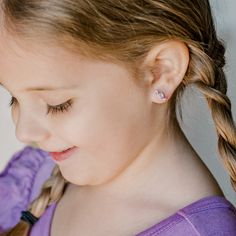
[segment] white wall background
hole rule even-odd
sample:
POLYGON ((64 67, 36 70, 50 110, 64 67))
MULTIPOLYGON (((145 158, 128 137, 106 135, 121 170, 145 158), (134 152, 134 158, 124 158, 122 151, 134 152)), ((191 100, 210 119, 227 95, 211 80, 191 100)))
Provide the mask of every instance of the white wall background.
MULTIPOLYGON (((215 127, 210 112, 202 95, 197 92, 191 91, 189 90, 184 97, 183 104, 183 114, 184 122, 182 127, 192 145, 202 158, 209 168, 219 183, 228 199, 236 206, 236 196, 230 184, 228 176, 221 164, 219 154, 218 155, 215 127)), ((236 13, 235 15, 236 7, 236 0, 210 0, 214 11, 215 20, 219 36, 226 42, 227 50, 227 65, 225 69, 228 79, 228 95, 232 102, 233 115, 236 120, 236 52, 236 13)), ((24 146, 19 142, 18 142, 15 136, 15 130, 12 122, 8 105, 10 98, 9 94, 4 90, 0 88, 0 154, 1 152, 0 161, 0 171, 3 169, 7 162, 15 152, 22 148, 24 146)))

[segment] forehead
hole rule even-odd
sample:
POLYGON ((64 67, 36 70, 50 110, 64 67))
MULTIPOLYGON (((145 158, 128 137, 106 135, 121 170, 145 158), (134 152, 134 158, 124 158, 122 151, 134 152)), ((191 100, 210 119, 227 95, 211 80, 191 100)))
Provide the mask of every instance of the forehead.
POLYGON ((83 56, 77 52, 55 45, 42 43, 34 41, 30 42, 19 39, 0 35, 0 83, 2 83, 7 90, 13 93, 17 91, 24 91, 28 88, 35 87, 50 87, 55 88, 55 86, 59 87, 78 86, 81 88, 88 85, 103 82, 101 81, 108 82, 105 80, 121 80, 121 78, 127 78, 132 76, 126 65, 125 65, 111 61, 105 61, 83 56))
POLYGON ((83 73, 83 68, 85 68, 85 59, 80 56, 80 55, 70 52, 62 47, 42 44, 24 42, 24 41, 17 39, 13 39, 12 37, 5 35, 0 35, 0 83, 1 83, 7 86, 10 81, 17 83, 17 82, 21 82, 22 84, 27 81, 28 87, 35 87, 35 81, 39 81, 42 83, 42 87, 46 82, 48 87, 55 87, 55 81, 53 81, 53 78, 57 78, 59 82, 59 80, 65 78, 69 81, 70 77, 73 79, 72 76, 76 74, 78 75, 83 73))
POLYGON ((23 67, 25 66, 35 67, 39 69, 42 68, 52 68, 54 65, 63 64, 68 68, 72 61, 76 58, 76 62, 82 61, 82 57, 80 58, 79 54, 76 55, 66 50, 61 47, 55 45, 53 46, 50 44, 42 44, 35 42, 30 42, 17 39, 13 39, 12 37, 8 36, 3 37, 1 34, 0 39, 0 66, 9 66, 15 63, 15 66, 21 65, 23 67))

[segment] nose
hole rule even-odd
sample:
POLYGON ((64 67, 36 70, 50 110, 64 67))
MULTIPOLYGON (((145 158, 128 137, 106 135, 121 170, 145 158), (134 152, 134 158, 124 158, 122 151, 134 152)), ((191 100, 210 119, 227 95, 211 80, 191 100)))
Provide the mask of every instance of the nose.
POLYGON ((42 118, 35 116, 35 114, 24 113, 21 112, 21 114, 19 114, 18 118, 15 122, 16 126, 15 133, 16 137, 19 141, 24 143, 41 142, 48 138, 49 134, 49 133, 44 124, 44 122, 42 118))

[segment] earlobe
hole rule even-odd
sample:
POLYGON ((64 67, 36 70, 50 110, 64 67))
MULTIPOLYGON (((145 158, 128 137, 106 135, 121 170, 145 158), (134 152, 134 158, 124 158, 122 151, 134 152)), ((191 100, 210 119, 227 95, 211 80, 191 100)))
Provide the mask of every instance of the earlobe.
POLYGON ((186 73, 188 67, 189 61, 189 51, 185 43, 175 40, 169 40, 158 45, 151 49, 148 54, 143 64, 145 72, 148 77, 150 93, 155 102, 162 103, 166 101, 171 97, 175 90, 182 81, 186 73))

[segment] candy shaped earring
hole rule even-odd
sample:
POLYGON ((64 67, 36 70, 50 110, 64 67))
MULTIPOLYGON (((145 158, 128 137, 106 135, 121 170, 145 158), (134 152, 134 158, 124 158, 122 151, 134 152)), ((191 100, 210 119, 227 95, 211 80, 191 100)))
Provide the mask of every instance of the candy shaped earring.
POLYGON ((157 88, 154 93, 154 96, 160 98, 161 100, 165 100, 166 98, 165 94, 163 94, 165 93, 159 90, 157 88))

